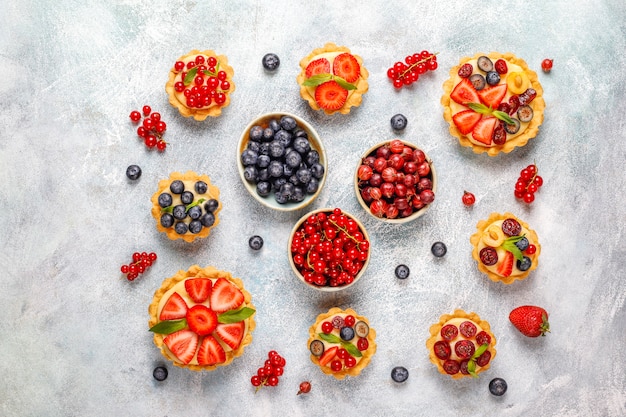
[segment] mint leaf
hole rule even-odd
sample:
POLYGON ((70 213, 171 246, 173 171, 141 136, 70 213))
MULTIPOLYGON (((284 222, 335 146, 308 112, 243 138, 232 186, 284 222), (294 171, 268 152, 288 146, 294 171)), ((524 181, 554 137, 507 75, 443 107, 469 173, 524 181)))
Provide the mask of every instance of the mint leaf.
POLYGON ((168 206, 161 209, 162 214, 163 213, 172 213, 173 211, 173 206, 168 206))
POLYGON ((342 345, 346 350, 348 353, 354 357, 362 357, 362 353, 361 352, 356 346, 351 343, 342 341, 342 345))
POLYGON ((525 235, 519 236, 513 236, 506 239, 501 246, 504 250, 511 252, 517 260, 522 261, 524 256, 521 251, 515 244, 517 242, 521 240, 525 235))
POLYGON ((511 125, 515 124, 515 123, 511 117, 506 113, 498 110, 494 110, 492 113, 494 117, 498 118, 498 119, 503 121, 508 124, 511 125))
POLYGON ((193 202, 186 206, 186 212, 193 207, 198 205, 206 201, 204 198, 200 198, 200 199, 194 202, 193 202))
POLYGON ((466 105, 472 110, 476 112, 481 114, 490 115, 491 113, 491 109, 484 105, 480 103, 475 103, 471 102, 466 105))
POLYGON ((477 349, 468 362, 468 368, 467 368, 470 375, 476 378, 478 377, 478 375, 475 371, 476 367, 476 359, 482 355, 488 348, 488 344, 484 343, 486 344, 483 344, 477 349))
POLYGON ((184 85, 186 86, 192 83, 196 75, 197 75, 198 69, 197 67, 193 67, 190 71, 188 71, 183 81, 184 85))
POLYGON ((306 86, 315 87, 325 82, 329 81, 333 79, 333 75, 325 73, 326 74, 317 74, 309 78, 303 82, 303 86, 306 86))
POLYGON ((348 82, 342 78, 335 75, 333 75, 332 78, 335 81, 343 88, 347 90, 353 90, 357 88, 356 86, 348 82))
POLYGON ((467 103, 467 106, 472 110, 478 113, 486 115, 495 117, 500 120, 508 124, 516 124, 513 120, 507 113, 497 110, 495 110, 480 103, 467 103))
POLYGON ((362 357, 362 354, 356 346, 349 342, 343 340, 339 337, 335 335, 331 334, 322 333, 318 333, 318 336, 323 340, 329 343, 339 344, 351 355, 355 357, 362 357))
POLYGON ((320 333, 318 333, 318 335, 321 339, 330 343, 339 344, 341 344, 342 340, 337 336, 332 334, 320 333))
POLYGON ((168 320, 162 321, 158 323, 149 329, 149 331, 156 333, 169 335, 170 334, 183 329, 187 326, 187 321, 183 318, 184 319, 172 320, 168 320))
POLYGON ((238 310, 233 310, 222 313, 218 315, 218 322, 223 324, 236 323, 242 321, 251 316, 255 313, 254 309, 248 307, 244 307, 238 310))

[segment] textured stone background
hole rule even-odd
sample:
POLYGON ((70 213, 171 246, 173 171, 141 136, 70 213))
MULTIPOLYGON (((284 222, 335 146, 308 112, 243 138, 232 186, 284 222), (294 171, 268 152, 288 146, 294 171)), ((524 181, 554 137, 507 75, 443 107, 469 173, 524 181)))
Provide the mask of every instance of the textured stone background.
POLYGON ((0 3, 0 209, 1 231, 0 414, 4 416, 241 416, 245 415, 500 416, 622 416, 626 414, 625 271, 624 149, 626 5, 623 0, 526 2, 476 1, 417 2, 413 1, 175 1, 85 0, 35 1, 7 0, 0 3), (329 156, 329 176, 321 196, 309 209, 338 206, 362 219, 369 231, 373 250, 370 266, 361 282, 350 290, 332 295, 316 293, 297 282, 289 267, 286 250, 289 231, 304 211, 286 214, 263 208, 246 193, 236 170, 236 144, 241 131, 254 116, 271 111, 290 111, 308 120, 319 131, 329 156), (170 376, 163 384, 152 380, 152 369, 163 361, 147 329, 147 308, 162 279, 194 264, 215 266, 242 278, 258 309, 253 343, 232 366, 209 373, 195 373, 169 366, 170 376), (483 51, 514 52, 537 71, 545 92, 545 120, 536 139, 523 148, 495 158, 474 154, 449 136, 439 101, 448 71, 462 57, 483 51), (353 170, 361 153, 376 143, 398 136, 423 148, 433 159, 439 174, 439 193, 428 215, 410 224, 390 226, 372 219, 359 207, 352 188, 353 170), (222 190, 221 223, 206 240, 190 244, 170 241, 156 232, 149 210, 156 183, 174 171, 206 172, 222 190), (361 106, 346 116, 329 117, 312 111, 299 96, 295 80, 300 59, 330 40, 362 56, 370 75, 370 88, 361 106), (539 268, 525 281, 508 286, 492 283, 477 271, 468 240, 477 222, 495 211, 512 211, 537 230, 543 248, 539 268), (337 382, 311 365, 306 344, 308 328, 317 315, 333 306, 353 308, 368 317, 378 332, 378 352, 359 377, 337 382), (221 117, 203 122, 184 119, 168 104, 164 86, 169 68, 179 56, 197 47, 226 54, 235 70, 236 91, 221 117), (475 311, 492 324, 499 352, 490 370, 477 380, 453 381, 434 370, 424 345, 430 324, 456 308, 475 311), (439 68, 410 88, 396 92, 386 78, 387 67, 422 48, 438 53, 439 68), (149 103, 168 124, 169 147, 163 155, 146 150, 135 135, 128 113, 149 103), (526 303, 544 306, 551 314, 552 334, 542 339, 525 339, 507 322, 510 309, 526 303), (272 348, 286 356, 287 369, 278 387, 255 393, 248 380, 272 348), (515 201, 512 190, 519 170, 535 160, 546 182, 531 207, 515 201), (117 272, 135 250, 156 251, 160 260, 138 280, 130 284, 117 272), (506 378, 510 389, 501 399, 489 395, 487 384, 495 376, 506 378), (274 75, 264 72, 260 58, 269 51, 280 55, 281 67, 274 75), (401 386, 390 381, 390 369, 398 364, 410 369, 410 379, 401 386), (389 118, 400 111, 409 118, 408 128, 398 135, 390 129, 389 118), (448 244, 448 256, 437 261, 430 253, 430 245, 439 239, 448 244), (265 237, 263 251, 252 254, 246 243, 253 233, 265 237), (133 162, 144 168, 138 182, 127 181, 124 169, 133 162), (469 211, 460 204, 464 188, 475 192, 478 203, 469 211), (412 274, 405 282, 393 278, 397 263, 408 263, 412 274), (301 380, 311 380, 314 389, 308 396, 295 396, 301 380), (549 76, 540 72, 540 61, 550 56, 556 65, 549 76))

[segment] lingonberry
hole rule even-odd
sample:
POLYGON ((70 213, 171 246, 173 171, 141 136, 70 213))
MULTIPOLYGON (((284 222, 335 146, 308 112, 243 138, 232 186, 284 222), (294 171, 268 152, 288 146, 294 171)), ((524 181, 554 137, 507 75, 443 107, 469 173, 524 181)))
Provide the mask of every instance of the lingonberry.
POLYGON ((473 193, 466 191, 464 191, 464 193, 462 197, 462 201, 465 206, 472 206, 475 202, 475 197, 473 193))

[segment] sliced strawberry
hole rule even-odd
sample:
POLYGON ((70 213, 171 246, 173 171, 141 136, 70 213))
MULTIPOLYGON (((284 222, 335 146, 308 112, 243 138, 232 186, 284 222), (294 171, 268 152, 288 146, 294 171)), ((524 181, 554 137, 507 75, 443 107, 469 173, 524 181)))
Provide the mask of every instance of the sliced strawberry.
POLYGON ((464 78, 455 87, 451 93, 449 97, 456 102, 464 105, 468 103, 480 103, 480 98, 477 91, 471 82, 468 78, 464 78))
POLYGON ((213 336, 207 335, 209 336, 205 336, 202 342, 198 351, 197 360, 199 365, 213 365, 225 362, 226 359, 226 355, 224 350, 217 340, 213 336))
POLYGON ((222 313, 239 307, 244 301, 244 296, 242 292, 225 278, 219 278, 214 282, 210 297, 210 305, 212 310, 217 313, 222 313))
POLYGON ((315 99, 317 103, 322 109, 331 110, 339 110, 344 104, 348 95, 348 91, 340 86, 336 81, 328 81, 316 87, 315 94, 315 99))
POLYGON ((182 363, 187 364, 192 360, 196 352, 199 338, 197 334, 189 330, 181 330, 164 337, 163 342, 168 348, 182 363))
POLYGON ((320 74, 330 74, 330 62, 325 58, 319 58, 309 63, 306 68, 306 78, 309 78, 315 75, 320 74))
POLYGON ((333 73, 338 76, 350 83, 355 82, 359 78, 360 74, 360 66, 358 62, 354 56, 349 53, 343 53, 336 56, 333 61, 333 73))
POLYGON ((193 278, 185 281, 185 287, 187 292, 193 301, 197 303, 202 303, 207 300, 210 295, 212 286, 212 281, 207 278, 193 278))
POLYGON ((332 347, 324 351, 324 353, 320 356, 319 361, 320 366, 324 366, 330 362, 336 355, 338 349, 337 345, 332 347))
POLYGON ((494 117, 487 117, 481 119, 475 126, 472 132, 472 137, 476 140, 487 145, 491 145, 493 136, 493 132, 499 120, 494 117))
POLYGON ((507 277, 511 275, 513 267, 514 259, 515 259, 513 253, 507 251, 501 263, 498 265, 497 270, 498 274, 504 277, 507 277))
POLYGON ((224 324, 218 324, 216 330, 216 334, 230 347, 234 350, 238 348, 243 338, 245 329, 245 322, 242 321, 240 322, 224 324))
POLYGON ((171 320, 180 319, 185 317, 188 309, 188 307, 186 303, 179 293, 174 292, 170 297, 164 306, 160 314, 159 318, 161 321, 166 320, 171 320))
POLYGON ((461 133, 466 135, 471 132, 479 121, 483 115, 472 110, 464 110, 452 116, 453 121, 456 126, 461 133))
POLYGON ((507 91, 507 84, 501 84, 491 87, 485 88, 477 92, 480 99, 485 105, 494 109, 498 108, 505 96, 507 91))
POLYGON ((215 329, 218 323, 217 314, 206 306, 202 305, 196 305, 187 310, 186 319, 190 330, 191 330, 200 336, 211 334, 215 329))

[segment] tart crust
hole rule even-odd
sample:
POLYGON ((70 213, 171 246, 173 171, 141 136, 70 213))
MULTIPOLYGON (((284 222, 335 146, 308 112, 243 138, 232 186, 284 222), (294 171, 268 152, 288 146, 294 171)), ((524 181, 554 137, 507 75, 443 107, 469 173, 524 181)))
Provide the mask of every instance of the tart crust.
POLYGON ((166 234, 169 239, 173 240, 182 239, 187 242, 193 242, 195 239, 207 237, 212 229, 219 223, 218 213, 221 209, 221 203, 214 212, 215 217, 215 221, 213 225, 209 227, 203 227, 199 233, 195 234, 188 231, 183 235, 177 234, 173 227, 167 228, 163 227, 160 221, 162 210, 158 202, 158 198, 161 193, 168 191, 171 183, 176 180, 187 181, 204 181, 207 185, 207 192, 201 196, 206 199, 212 198, 219 201, 219 190, 216 186, 212 185, 209 177, 205 174, 200 175, 192 171, 188 171, 184 174, 177 172, 171 173, 169 179, 160 180, 158 184, 158 188, 155 194, 151 198, 152 206, 151 213, 156 221, 156 227, 158 231, 166 234))
POLYGON ((296 78, 300 88, 300 94, 303 99, 307 100, 311 108, 317 111, 321 109, 317 103, 314 96, 310 94, 308 88, 302 85, 306 78, 306 69, 309 63, 317 56, 326 53, 331 53, 336 52, 340 53, 347 52, 354 56, 359 64, 360 68, 360 77, 354 84, 357 88, 348 92, 348 96, 343 106, 337 110, 332 110, 322 109, 327 115, 331 115, 335 113, 348 114, 352 107, 359 107, 362 101, 362 95, 368 91, 369 86, 368 81, 369 73, 363 64, 362 58, 358 55, 351 53, 349 48, 329 42, 324 47, 315 49, 308 55, 300 61, 301 72, 296 78))
POLYGON ((538 260, 541 250, 541 245, 539 244, 538 237, 535 231, 529 228, 528 224, 521 220, 511 213, 507 212, 503 214, 493 212, 488 219, 479 221, 476 226, 477 232, 470 237, 470 243, 473 245, 472 256, 477 262, 478 269, 489 277, 493 282, 501 282, 508 285, 512 283, 516 280, 524 280, 538 265, 538 260), (513 218, 519 222, 523 229, 528 230, 526 236, 530 244, 536 245, 536 252, 532 255, 525 255, 530 257, 532 261, 531 267, 526 271, 524 271, 519 274, 513 274, 507 277, 504 277, 490 270, 481 262, 479 252, 480 254, 479 244, 481 241, 483 234, 494 222, 508 218, 513 218))
POLYGON ((426 342, 426 346, 429 352, 430 361, 435 364, 440 373, 447 375, 454 379, 460 379, 466 377, 472 377, 471 375, 467 375, 460 372, 450 376, 443 368, 443 361, 436 356, 433 347, 439 338, 442 327, 451 320, 457 318, 470 320, 477 324, 481 330, 485 331, 491 337, 491 341, 487 350, 491 352, 491 359, 484 367, 477 367, 475 372, 478 374, 489 369, 491 364, 497 353, 495 347, 496 343, 496 339, 491 331, 489 322, 483 320, 474 312, 467 313, 461 309, 457 309, 451 314, 445 314, 441 315, 438 322, 432 325, 429 330, 430 336, 426 342))
POLYGON ((535 71, 531 70, 523 59, 517 57, 511 53, 504 53, 492 52, 488 54, 482 53, 477 53, 473 58, 469 57, 465 57, 461 58, 458 65, 451 68, 449 73, 451 77, 443 83, 443 87, 444 93, 441 99, 441 103, 444 108, 443 118, 449 123, 449 131, 451 135, 457 138, 462 146, 469 147, 477 154, 486 153, 491 157, 495 156, 502 152, 507 154, 517 147, 521 147, 527 144, 528 141, 537 135, 539 128, 543 121, 543 115, 545 107, 545 102, 543 98, 543 90, 535 71), (450 105, 451 101, 450 94, 456 85, 455 81, 458 77, 458 71, 463 64, 473 59, 476 59, 484 54, 494 61, 501 58, 513 64, 520 66, 528 78, 531 86, 537 93, 536 97, 530 104, 534 112, 534 117, 526 127, 525 131, 512 139, 508 139, 503 145, 483 146, 474 143, 466 136, 458 130, 452 119, 453 114, 450 105))
POLYGON ((177 59, 177 61, 182 61, 191 56, 202 55, 215 57, 218 61, 220 66, 219 69, 225 71, 227 75, 227 79, 230 84, 229 90, 225 93, 226 99, 222 105, 216 105, 214 103, 208 108, 197 109, 187 107, 185 103, 181 102, 177 97, 175 87, 176 78, 179 73, 172 67, 169 72, 169 77, 164 88, 168 94, 170 103, 173 107, 178 109, 181 115, 185 117, 192 117, 198 121, 204 121, 208 116, 215 117, 221 115, 222 109, 226 107, 230 104, 230 96, 235 90, 235 84, 233 80, 234 73, 234 69, 228 65, 228 58, 224 55, 218 55, 212 50, 206 50, 202 51, 195 49, 177 59))
MULTIPOLYGON (((178 283, 189 278, 224 278, 234 285, 241 291, 244 296, 243 306, 255 309, 251 301, 251 296, 249 292, 244 289, 243 280, 233 277, 231 273, 218 270, 211 266, 202 268, 196 265, 190 267, 187 271, 181 270, 171 277, 164 280, 160 288, 156 290, 152 302, 149 306, 148 310, 150 317, 148 324, 150 329, 159 322, 158 318, 159 314, 159 305, 162 298, 167 292, 178 283)), ((196 371, 210 371, 214 370, 218 367, 229 365, 235 358, 243 354, 245 347, 251 343, 252 339, 252 332, 256 325, 253 315, 246 319, 246 332, 239 346, 236 350, 230 350, 226 351, 226 359, 223 363, 212 365, 183 364, 173 355, 163 341, 166 335, 155 333, 153 339, 155 344, 161 351, 162 355, 176 366, 196 371)))
POLYGON ((319 340, 319 336, 316 332, 316 328, 324 321, 333 317, 338 314, 353 315, 357 321, 364 321, 369 327, 369 332, 366 337, 369 343, 368 347, 362 354, 361 360, 353 368, 345 368, 338 372, 333 372, 329 366, 320 366, 318 357, 312 354, 310 356, 311 361, 315 364, 326 374, 331 375, 340 381, 347 376, 358 376, 364 368, 368 365, 377 348, 375 341, 376 336, 376 332, 370 325, 369 321, 363 316, 357 315, 353 309, 342 310, 333 306, 327 313, 323 313, 317 316, 315 323, 309 328, 309 338, 307 344, 308 347, 315 339, 319 340))

